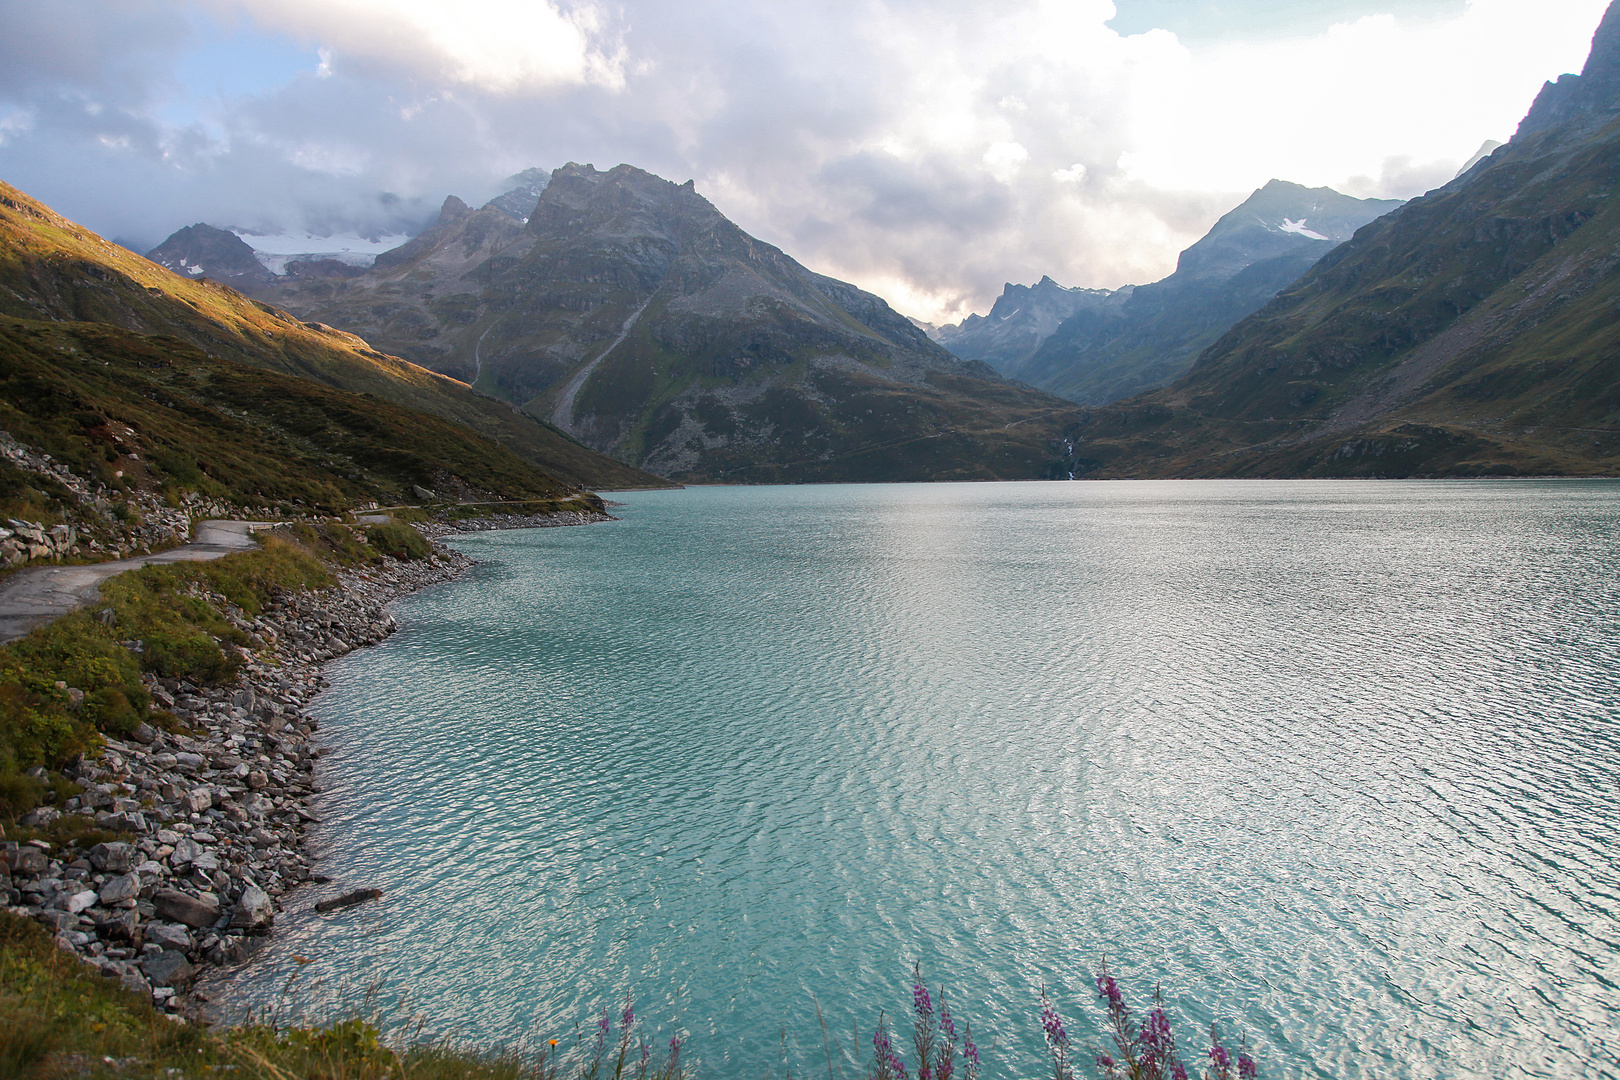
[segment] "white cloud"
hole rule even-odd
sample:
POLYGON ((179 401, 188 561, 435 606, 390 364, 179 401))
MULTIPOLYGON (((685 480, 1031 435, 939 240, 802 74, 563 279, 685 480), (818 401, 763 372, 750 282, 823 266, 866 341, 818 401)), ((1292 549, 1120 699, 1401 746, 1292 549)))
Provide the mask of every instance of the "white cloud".
POLYGON ((321 71, 330 71, 334 56, 406 67, 425 76, 505 95, 550 86, 592 83, 619 85, 623 82, 622 55, 596 8, 585 4, 567 12, 543 0, 209 0, 217 10, 244 10, 258 25, 322 45, 321 71))
POLYGON ((1022 166, 1030 160, 1029 150, 1017 142, 1000 142, 992 145, 983 154, 982 159, 991 176, 1002 183, 1009 183, 1016 177, 1022 166))
POLYGON ((1507 138, 1544 80, 1579 68, 1607 0, 1472 0, 1461 14, 1419 20, 1376 15, 1296 39, 1185 44, 1163 30, 1123 37, 1106 26, 1115 9, 1107 0, 832 0, 796 5, 748 0, 197 0, 220 21, 294 39, 320 59, 272 91, 197 104, 173 74, 191 28, 165 0, 0 0, 0 173, 100 230, 156 240, 192 220, 279 230, 389 230, 420 222, 449 193, 485 199, 499 178, 528 166, 587 160, 605 168, 624 160, 697 188, 743 227, 811 266, 887 295, 907 312, 936 322, 986 308, 1005 282, 1051 276, 1067 285, 1111 286, 1160 278, 1215 219, 1272 176, 1367 196, 1410 196, 1447 179, 1485 138, 1507 138))
POLYGON ((1385 14, 1339 24, 1311 38, 1216 46, 1163 64, 1127 110, 1133 149, 1123 165, 1131 176, 1158 187, 1201 186, 1252 188, 1275 176, 1310 185, 1346 186, 1351 178, 1388 173, 1385 161, 1408 174, 1405 186, 1377 193, 1411 198, 1434 176, 1448 178, 1485 138, 1508 138, 1544 80, 1581 67, 1588 43, 1608 0, 1540 0, 1534 7, 1515 0, 1472 0, 1460 17, 1409 24, 1385 14))

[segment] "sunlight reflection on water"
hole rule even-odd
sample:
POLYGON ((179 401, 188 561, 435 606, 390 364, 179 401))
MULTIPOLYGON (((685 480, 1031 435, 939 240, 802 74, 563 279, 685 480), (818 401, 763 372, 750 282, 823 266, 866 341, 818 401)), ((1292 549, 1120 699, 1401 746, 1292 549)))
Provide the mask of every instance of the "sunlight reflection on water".
POLYGON ((827 1069, 817 1002, 838 1044, 862 1058, 878 1010, 902 1011, 912 962, 949 989, 986 1048, 987 1076, 1039 1076, 1038 987, 1053 986, 1077 1037, 1102 1036, 1087 972, 1104 953, 1139 997, 1161 982, 1185 1043, 1213 1018, 1250 1037, 1268 1077, 1620 1076, 1619 728, 1616 695, 1620 485, 1606 482, 1161 482, 699 489, 627 495, 619 524, 470 536, 457 544, 483 561, 468 580, 402 602, 398 636, 335 664, 319 710, 328 742, 320 869, 344 884, 382 886, 386 902, 328 918, 290 912, 266 954, 227 990, 232 1003, 266 1007, 296 971, 300 1009, 373 1003, 396 1020, 422 1013, 430 1033, 511 1046, 571 1033, 630 989, 651 1026, 687 1030, 704 1078, 827 1069))

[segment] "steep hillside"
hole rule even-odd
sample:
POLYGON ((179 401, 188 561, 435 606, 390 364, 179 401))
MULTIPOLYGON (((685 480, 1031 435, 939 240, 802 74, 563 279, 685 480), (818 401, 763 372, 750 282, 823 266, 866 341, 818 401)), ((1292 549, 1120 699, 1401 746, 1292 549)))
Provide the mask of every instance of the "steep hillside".
POLYGON ((1055 329, 1020 366, 1016 377, 1074 401, 1102 405, 1171 382, 1188 371, 1198 354, 1240 319, 1254 312, 1362 226, 1401 205, 1397 201, 1356 199, 1325 188, 1310 189, 1274 179, 1225 216, 1200 240, 1181 254, 1176 273, 1158 282, 1136 288, 1115 305, 1084 307, 1055 329))
POLYGON ((449 199, 437 224, 358 279, 298 283, 277 294, 277 301, 305 316, 348 328, 413 361, 466 378, 480 388, 533 410, 595 448, 677 479, 782 480, 981 478, 1043 475, 1051 464, 1049 416, 1069 406, 1042 393, 1005 383, 988 366, 955 358, 875 296, 812 272, 736 227, 692 189, 624 165, 605 173, 571 164, 554 172, 525 225, 493 205, 476 211, 449 199))
POLYGON ((163 335, 187 343, 208 356, 298 376, 444 418, 504 444, 517 455, 566 482, 593 487, 641 486, 662 481, 595 453, 507 405, 473 394, 466 386, 374 349, 356 336, 298 319, 205 278, 187 279, 112 244, 11 187, 0 182, 0 313, 24 320, 104 323, 143 335, 163 335))
POLYGON ((1190 374, 1170 387, 1093 413, 1074 429, 1076 471, 1102 475, 1620 475, 1620 201, 1620 41, 1620 8, 1609 8, 1584 74, 1564 78, 1543 93, 1515 139, 1457 179, 1362 230, 1261 311, 1233 328, 1201 356, 1190 374))
POLYGON ((244 507, 283 513, 336 513, 371 501, 387 505, 424 501, 417 488, 427 488, 437 499, 522 500, 567 498, 569 489, 499 445, 448 421, 307 380, 211 357, 176 339, 136 334, 107 324, 19 320, 0 316, 0 428, 111 492, 171 490, 177 498, 190 493, 244 507))

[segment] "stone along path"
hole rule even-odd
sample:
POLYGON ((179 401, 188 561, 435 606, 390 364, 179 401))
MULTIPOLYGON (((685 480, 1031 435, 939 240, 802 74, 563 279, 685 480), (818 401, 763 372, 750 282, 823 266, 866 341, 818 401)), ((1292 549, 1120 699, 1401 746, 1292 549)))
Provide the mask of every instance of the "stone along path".
POLYGON ((187 561, 211 561, 232 553, 255 548, 251 533, 273 527, 275 523, 219 520, 197 522, 191 542, 163 552, 107 562, 76 566, 38 566, 17 571, 0 585, 0 643, 10 642, 62 615, 98 601, 101 583, 114 575, 146 566, 187 561))

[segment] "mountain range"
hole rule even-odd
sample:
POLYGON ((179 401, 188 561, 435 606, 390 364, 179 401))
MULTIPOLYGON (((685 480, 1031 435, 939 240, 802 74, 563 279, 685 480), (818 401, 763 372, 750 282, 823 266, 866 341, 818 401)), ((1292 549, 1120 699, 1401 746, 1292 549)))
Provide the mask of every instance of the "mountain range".
POLYGON ((450 196, 433 227, 378 259, 363 276, 283 277, 255 294, 305 318, 343 327, 388 352, 450 376, 545 419, 590 447, 650 471, 683 480, 768 481, 1035 477, 1051 472, 1053 415, 1071 408, 1066 401, 1005 380, 986 364, 953 356, 874 295, 816 273, 738 228, 695 190, 624 164, 606 172, 572 163, 553 172, 524 219, 493 203, 475 210, 450 196))
POLYGON ((473 392, 463 384, 380 352, 356 336, 316 323, 302 321, 203 276, 175 274, 100 237, 12 187, 0 183, 0 315, 31 324, 87 324, 117 336, 126 355, 176 353, 267 371, 315 383, 327 390, 360 396, 447 421, 471 439, 492 441, 559 483, 588 487, 658 486, 667 482, 596 453, 532 417, 473 392))
MULTIPOLYGON (((1009 285, 989 315, 929 331, 953 353, 870 294, 812 271, 739 229, 694 190, 631 167, 531 170, 511 192, 475 209, 450 196, 433 226, 364 267, 313 259, 261 276, 234 235, 193 225, 156 250, 187 287, 219 289, 205 278, 238 273, 241 286, 296 317, 225 291, 209 296, 229 317, 144 319, 133 291, 103 312, 148 334, 175 325, 188 342, 240 345, 244 320, 281 319, 320 339, 249 360, 356 387, 386 368, 389 391, 471 418, 514 448, 543 430, 559 443, 681 479, 729 482, 1056 476, 1614 474, 1616 217, 1610 201, 1620 153, 1620 30, 1610 7, 1583 72, 1546 84, 1510 144, 1483 150, 1452 182, 1402 206, 1273 180, 1220 220, 1160 283, 1110 291, 1009 285)), ((82 300, 54 306, 30 303, 53 318, 78 318, 82 300)))
POLYGON ((1254 314, 1235 325, 1201 355, 1187 375, 1168 387, 1085 413, 1069 431, 1072 471, 1091 476, 1222 476, 1620 475, 1620 201, 1620 9, 1619 3, 1605 13, 1583 72, 1545 85, 1514 137, 1454 180, 1366 226, 1254 314))
POLYGON ((1029 381, 1027 367, 1038 349, 1059 327, 1083 310, 1104 319, 1115 317, 1135 289, 1130 284, 1119 289, 1088 289, 1064 287, 1045 275, 1032 287, 1008 282, 986 316, 972 314, 958 324, 927 328, 930 337, 959 357, 984 362, 1006 377, 1029 381))
POLYGON ((1205 236, 1181 254, 1175 273, 1156 283, 1110 291, 1066 289, 1046 278, 1032 288, 1009 284, 987 318, 971 317, 956 327, 940 328, 934 337, 952 351, 986 361, 1003 374, 1083 404, 1104 404, 1171 382, 1187 372, 1199 353, 1239 320, 1259 308, 1360 227, 1401 205, 1398 201, 1353 198, 1327 188, 1310 188, 1274 179, 1216 222, 1205 236))

